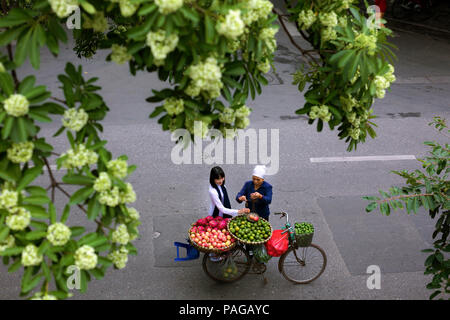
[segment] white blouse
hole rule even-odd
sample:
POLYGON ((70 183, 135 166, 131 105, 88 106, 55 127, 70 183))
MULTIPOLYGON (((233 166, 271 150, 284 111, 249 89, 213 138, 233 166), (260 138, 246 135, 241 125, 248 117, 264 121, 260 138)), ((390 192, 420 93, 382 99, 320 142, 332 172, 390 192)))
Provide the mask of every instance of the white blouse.
MULTIPOLYGON (((210 209, 209 211, 209 215, 212 215, 214 211, 214 208, 217 207, 219 211, 219 214, 222 218, 224 213, 232 216, 236 216, 238 214, 238 210, 236 209, 231 209, 225 208, 221 201, 220 200, 217 190, 210 185, 209 186, 209 194, 211 201, 210 209)), ((222 199, 223 198, 223 194, 221 189, 219 185, 218 188, 221 194, 222 199)))

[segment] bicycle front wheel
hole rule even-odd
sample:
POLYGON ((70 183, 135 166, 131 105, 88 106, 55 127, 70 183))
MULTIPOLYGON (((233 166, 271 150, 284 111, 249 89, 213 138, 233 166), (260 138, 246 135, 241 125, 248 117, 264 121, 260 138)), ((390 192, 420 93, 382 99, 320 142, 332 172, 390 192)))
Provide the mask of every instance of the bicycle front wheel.
POLYGON ((234 249, 221 255, 220 254, 220 259, 214 258, 212 260, 210 254, 206 253, 204 255, 202 264, 204 272, 212 279, 221 283, 228 283, 236 281, 242 278, 249 271, 251 264, 250 256, 244 249, 238 246, 234 249))
POLYGON ((299 247, 297 248, 291 247, 280 257, 279 264, 279 269, 282 275, 288 280, 297 284, 307 284, 317 279, 325 271, 327 260, 324 250, 317 245, 312 244, 308 247, 299 247))

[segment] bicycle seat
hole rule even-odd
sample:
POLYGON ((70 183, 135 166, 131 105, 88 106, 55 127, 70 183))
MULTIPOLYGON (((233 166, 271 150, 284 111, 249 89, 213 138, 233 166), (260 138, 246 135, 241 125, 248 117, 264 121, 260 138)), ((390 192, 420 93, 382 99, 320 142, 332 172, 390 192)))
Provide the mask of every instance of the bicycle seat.
POLYGON ((177 257, 173 260, 177 262, 180 261, 186 261, 198 259, 200 255, 199 251, 192 246, 188 243, 174 242, 175 247, 176 245, 177 251, 177 257), (186 248, 187 253, 186 257, 180 257, 180 252, 179 247, 186 248))

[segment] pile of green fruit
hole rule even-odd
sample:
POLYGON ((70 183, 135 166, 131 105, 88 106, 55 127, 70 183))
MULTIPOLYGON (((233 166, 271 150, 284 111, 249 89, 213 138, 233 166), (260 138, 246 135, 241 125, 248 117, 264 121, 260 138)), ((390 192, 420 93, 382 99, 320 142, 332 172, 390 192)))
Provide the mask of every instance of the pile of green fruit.
POLYGON ((270 239, 272 233, 272 229, 269 223, 265 220, 260 218, 258 221, 250 221, 244 216, 238 216, 230 220, 228 224, 228 229, 233 236, 239 240, 244 242, 251 243, 255 243, 264 242, 270 239))
POLYGON ((303 222, 301 223, 295 223, 295 233, 298 235, 306 234, 310 234, 314 233, 314 228, 312 224, 311 223, 303 222))

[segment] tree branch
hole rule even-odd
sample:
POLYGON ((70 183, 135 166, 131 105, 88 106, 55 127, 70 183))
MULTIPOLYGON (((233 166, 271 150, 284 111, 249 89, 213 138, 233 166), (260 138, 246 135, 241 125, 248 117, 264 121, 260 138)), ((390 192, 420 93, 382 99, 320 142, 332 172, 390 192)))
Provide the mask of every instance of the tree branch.
MULTIPOLYGON (((275 9, 273 9, 273 13, 277 15, 281 25, 283 29, 287 35, 291 43, 300 51, 302 55, 306 57, 306 56, 310 58, 316 65, 320 65, 320 63, 311 55, 309 51, 305 50, 298 45, 293 38, 291 34, 288 30, 284 22, 281 14, 275 9)), ((308 62, 312 67, 313 65, 310 60, 308 62)))

